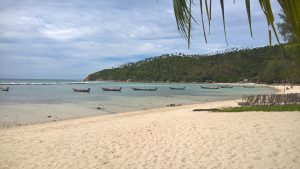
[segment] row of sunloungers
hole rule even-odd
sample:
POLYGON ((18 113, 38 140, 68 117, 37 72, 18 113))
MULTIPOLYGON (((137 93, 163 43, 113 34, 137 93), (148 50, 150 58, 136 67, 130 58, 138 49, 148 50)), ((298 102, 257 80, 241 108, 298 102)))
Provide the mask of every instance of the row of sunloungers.
POLYGON ((293 93, 289 94, 279 94, 263 95, 259 95, 245 96, 242 98, 242 102, 237 103, 242 106, 246 106, 265 105, 277 105, 296 104, 300 104, 300 93, 293 93))

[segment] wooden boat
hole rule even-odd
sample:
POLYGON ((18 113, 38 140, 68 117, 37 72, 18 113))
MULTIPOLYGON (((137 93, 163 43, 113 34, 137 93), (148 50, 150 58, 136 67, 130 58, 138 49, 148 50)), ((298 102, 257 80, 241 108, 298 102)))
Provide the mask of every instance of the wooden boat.
POLYGON ((103 91, 121 91, 122 88, 121 87, 119 88, 102 88, 103 91))
POLYGON ((74 92, 90 92, 90 88, 86 89, 76 89, 72 88, 74 92))
POLYGON ((245 88, 255 88, 255 86, 242 86, 245 88))
POLYGON ((9 91, 9 87, 0 87, 0 90, 3 91, 9 91))
POLYGON ((203 89, 219 89, 219 87, 211 87, 203 86, 199 86, 203 89))
POLYGON ((219 87, 223 88, 233 88, 233 86, 225 85, 223 85, 219 87))
POLYGON ((134 90, 141 91, 156 91, 157 90, 157 86, 156 88, 137 88, 133 87, 132 89, 134 90))
POLYGON ((172 90, 185 90, 185 87, 168 87, 172 90))

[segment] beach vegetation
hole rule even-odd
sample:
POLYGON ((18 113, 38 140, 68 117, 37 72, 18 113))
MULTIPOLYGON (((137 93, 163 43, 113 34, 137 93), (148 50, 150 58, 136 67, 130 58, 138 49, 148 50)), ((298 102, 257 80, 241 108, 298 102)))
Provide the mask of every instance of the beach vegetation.
POLYGON ((295 104, 293 105, 265 105, 251 106, 233 107, 228 107, 216 109, 213 109, 210 111, 215 112, 241 112, 256 111, 273 112, 290 111, 300 111, 300 104, 295 104))

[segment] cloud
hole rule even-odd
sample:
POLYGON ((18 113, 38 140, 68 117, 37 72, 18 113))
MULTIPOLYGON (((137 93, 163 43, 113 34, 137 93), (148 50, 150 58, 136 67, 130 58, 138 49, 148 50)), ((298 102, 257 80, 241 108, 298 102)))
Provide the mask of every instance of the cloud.
MULTIPOLYGON (((201 25, 195 23, 192 30, 191 48, 187 49, 187 41, 181 38, 177 30, 176 23, 173 12, 172 1, 166 1, 148 0, 144 1, 134 0, 116 0, 112 1, 74 0, 46 0, 42 1, 34 0, 13 1, 5 0, 0 0, 0 78, 70 78, 81 79, 92 72, 145 58, 166 53, 208 53, 235 47, 254 47, 268 44, 267 26, 263 15, 257 2, 251 3, 252 9, 254 39, 250 38, 248 23, 243 2, 238 1, 234 4, 226 1, 225 8, 227 30, 229 46, 226 46, 223 30, 219 2, 213 2, 213 20, 210 34, 207 39, 209 43, 205 45, 201 25)), ((278 13, 279 9, 278 4, 272 4, 275 10, 274 14, 278 13)), ((200 16, 198 6, 194 7, 195 16, 200 16)), ((196 17, 196 21, 200 23, 200 18, 196 17)))

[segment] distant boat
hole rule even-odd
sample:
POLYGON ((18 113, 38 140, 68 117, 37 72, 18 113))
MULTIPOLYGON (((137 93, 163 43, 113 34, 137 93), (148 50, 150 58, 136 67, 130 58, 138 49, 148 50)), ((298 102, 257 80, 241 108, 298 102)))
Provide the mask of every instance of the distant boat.
POLYGON ((141 91, 156 91, 157 90, 157 86, 156 88, 137 88, 133 87, 132 89, 134 90, 141 91))
POLYGON ((122 88, 121 87, 119 88, 102 88, 103 91, 121 91, 122 88))
POLYGON ((242 86, 245 88, 255 88, 255 86, 242 86))
POLYGON ((170 89, 175 90, 185 90, 185 87, 169 87, 170 89))
POLYGON ((91 82, 69 82, 66 84, 89 84, 91 82))
POLYGON ((0 90, 3 91, 9 91, 9 87, 0 87, 0 90))
POLYGON ((86 89, 76 89, 72 88, 74 92, 90 92, 90 88, 86 89))
POLYGON ((203 89, 219 89, 219 87, 211 87, 203 86, 199 86, 203 89))
POLYGON ((223 85, 219 87, 223 88, 233 88, 233 86, 225 85, 223 85))

